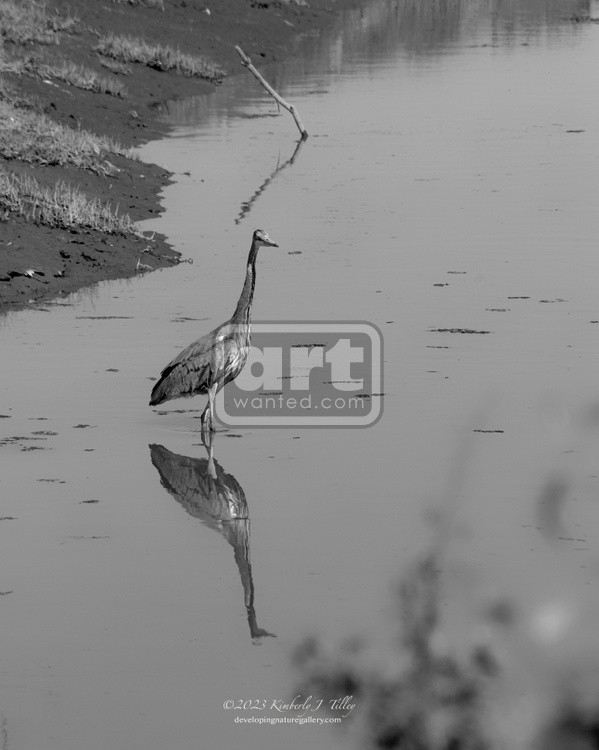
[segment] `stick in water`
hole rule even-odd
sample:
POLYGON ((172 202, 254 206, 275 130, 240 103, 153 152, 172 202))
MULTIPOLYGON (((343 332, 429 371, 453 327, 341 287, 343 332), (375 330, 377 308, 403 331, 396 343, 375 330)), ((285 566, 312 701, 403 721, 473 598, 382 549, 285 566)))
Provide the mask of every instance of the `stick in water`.
POLYGON ((241 64, 249 69, 250 71, 257 79, 272 97, 283 107, 289 111, 292 115, 301 134, 302 140, 304 140, 309 136, 295 107, 287 102, 273 89, 252 64, 251 59, 245 54, 238 44, 235 48, 241 59, 241 64))

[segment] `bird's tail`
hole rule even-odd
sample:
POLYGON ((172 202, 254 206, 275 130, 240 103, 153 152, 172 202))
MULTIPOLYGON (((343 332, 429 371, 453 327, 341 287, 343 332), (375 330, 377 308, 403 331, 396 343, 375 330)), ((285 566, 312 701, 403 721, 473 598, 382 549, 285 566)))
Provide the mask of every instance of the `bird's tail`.
POLYGON ((155 406, 169 400, 184 397, 190 397, 202 393, 207 393, 202 381, 206 374, 205 368, 194 368, 188 361, 171 363, 162 373, 159 381, 155 384, 151 394, 150 405, 155 406))
POLYGON ((174 397, 169 391, 167 378, 163 375, 160 379, 154 386, 152 390, 149 405, 154 406, 158 405, 174 397))

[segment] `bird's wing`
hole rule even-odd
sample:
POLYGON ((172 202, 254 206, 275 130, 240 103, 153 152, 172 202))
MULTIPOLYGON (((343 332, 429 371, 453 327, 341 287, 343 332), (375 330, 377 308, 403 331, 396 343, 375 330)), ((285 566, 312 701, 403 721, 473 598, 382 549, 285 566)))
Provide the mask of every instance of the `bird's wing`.
POLYGON ((192 360, 200 360, 210 362, 211 356, 231 334, 229 330, 228 324, 223 324, 190 344, 177 355, 164 369, 161 374, 161 377, 171 370, 177 365, 192 360))
POLYGON ((239 330, 237 326, 228 322, 220 326, 199 339, 193 342, 171 361, 162 372, 159 380, 153 388, 150 403, 156 405, 170 399, 205 393, 216 384, 220 388, 239 372, 245 361, 243 351, 238 342, 239 330))
POLYGON ((190 344, 175 357, 165 368, 161 374, 161 379, 179 370, 186 380, 190 378, 195 381, 195 389, 202 386, 209 387, 218 377, 225 380, 228 373, 226 359, 226 352, 236 351, 239 347, 236 335, 237 325, 227 322, 190 344))

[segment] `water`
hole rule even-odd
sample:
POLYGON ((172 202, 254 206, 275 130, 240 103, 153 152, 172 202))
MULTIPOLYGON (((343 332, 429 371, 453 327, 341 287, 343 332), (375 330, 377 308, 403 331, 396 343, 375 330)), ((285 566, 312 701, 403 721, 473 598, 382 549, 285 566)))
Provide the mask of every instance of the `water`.
POLYGON ((586 601, 599 571, 594 542, 599 525, 594 457, 597 439, 595 382, 598 363, 596 148, 599 107, 590 87, 599 59, 598 26, 569 23, 570 6, 547 3, 461 2, 428 9, 406 2, 374 4, 347 15, 332 33, 305 40, 303 55, 265 73, 278 90, 297 106, 311 137, 297 150, 295 124, 245 75, 229 81, 213 96, 165 106, 164 115, 175 125, 172 138, 146 146, 141 154, 177 172, 176 182, 164 191, 165 215, 145 227, 163 231, 192 263, 126 282, 106 283, 63 301, 5 317, 2 323, 2 505, 0 583, 2 618, 1 741, 12 750, 81 748, 342 747, 344 737, 315 726, 239 726, 224 700, 293 698, 289 653, 308 632, 335 642, 354 632, 382 638, 393 626, 390 586, 431 541, 431 510, 453 508, 456 529, 447 563, 448 617, 465 620, 466 634, 484 597, 509 596, 531 612, 547 601, 586 601), (254 317, 260 320, 370 320, 383 331, 385 343, 385 416, 370 430, 241 430, 216 436, 217 476, 212 485, 198 432, 201 401, 171 402, 161 415, 147 407, 152 379, 183 346, 229 316, 239 295, 251 231, 263 225, 282 248, 260 250, 254 317), (542 487, 552 475, 570 484, 561 502, 540 504, 542 487), (233 504, 205 503, 211 485, 233 504), (232 506, 240 519, 225 520, 232 506))

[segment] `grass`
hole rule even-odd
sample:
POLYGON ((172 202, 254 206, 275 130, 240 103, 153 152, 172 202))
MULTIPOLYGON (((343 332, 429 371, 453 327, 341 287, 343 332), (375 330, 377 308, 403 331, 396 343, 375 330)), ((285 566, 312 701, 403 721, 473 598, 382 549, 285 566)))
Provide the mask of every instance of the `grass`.
POLYGON ((141 39, 126 36, 110 35, 100 39, 95 49, 100 54, 123 63, 140 63, 161 71, 172 71, 182 76, 203 78, 213 82, 219 82, 227 73, 217 64, 205 58, 184 53, 177 49, 156 44, 151 44, 141 39))
POLYGON ((113 3, 118 4, 126 4, 134 6, 144 6, 150 8, 156 8, 163 11, 165 10, 164 4, 164 0, 112 0, 113 3))
POLYGON ((0 155, 6 159, 17 159, 34 164, 66 166, 71 165, 89 170, 99 174, 109 174, 115 170, 104 158, 110 153, 135 158, 131 151, 110 138, 97 136, 84 130, 74 130, 56 123, 44 115, 34 111, 25 111, 2 99, 0 95, 0 155))
POLYGON ((24 69, 24 64, 22 60, 10 58, 7 54, 4 46, 0 39, 0 73, 12 73, 21 74, 24 69))
POLYGON ((71 31, 80 20, 75 16, 62 17, 56 14, 49 14, 44 3, 33 0, 0 0, 0 36, 4 41, 22 45, 32 43, 50 44, 57 42, 57 31, 71 31))
POLYGON ((31 222, 64 229, 87 228, 112 234, 119 233, 132 234, 136 233, 136 226, 127 214, 119 215, 117 209, 96 199, 90 200, 79 190, 63 182, 58 182, 52 187, 42 187, 32 176, 13 174, 0 169, 0 210, 16 213, 31 222))
POLYGON ((131 75, 133 71, 131 66, 125 64, 113 59, 109 58, 105 58, 98 56, 98 60, 99 64, 109 70, 113 73, 119 75, 131 75))
POLYGON ((32 67, 31 72, 46 78, 54 78, 81 89, 97 93, 107 94, 125 99, 128 95, 126 88, 114 78, 96 73, 93 69, 64 60, 50 65, 46 64, 32 67))

